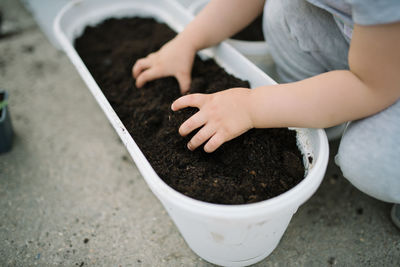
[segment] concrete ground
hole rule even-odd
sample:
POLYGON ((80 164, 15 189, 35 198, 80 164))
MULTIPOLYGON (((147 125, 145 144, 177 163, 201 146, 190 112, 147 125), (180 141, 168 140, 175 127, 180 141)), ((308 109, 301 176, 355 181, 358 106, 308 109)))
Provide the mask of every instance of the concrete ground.
MULTIPOLYGON (((121 142, 68 58, 61 52, 52 47, 30 16, 16 0, 0 0, 0 7, 5 17, 4 26, 14 29, 17 33, 0 40, 0 87, 7 90, 10 95, 10 109, 16 134, 13 150, 9 153, 0 155, 0 266, 212 266, 194 254, 188 247, 159 202, 150 191, 121 142)), ((279 245, 269 257, 254 266, 400 266, 400 231, 390 222, 389 211, 392 206, 364 195, 343 178, 340 171, 331 160, 326 176, 321 186, 314 196, 300 208, 293 218, 279 245)), ((331 144, 331 150, 335 150, 338 144, 331 144)))

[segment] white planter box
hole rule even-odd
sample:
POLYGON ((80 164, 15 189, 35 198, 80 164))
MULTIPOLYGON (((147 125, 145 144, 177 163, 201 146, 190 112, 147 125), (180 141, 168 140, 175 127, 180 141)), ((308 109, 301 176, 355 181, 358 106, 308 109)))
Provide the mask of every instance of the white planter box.
MULTIPOLYGON (((82 33, 86 25, 93 25, 110 17, 131 17, 135 16, 146 17, 150 16, 166 23, 176 31, 180 31, 194 17, 174 0, 86 0, 72 2, 63 9, 56 18, 54 27, 55 33, 61 45, 80 74, 116 131, 127 148, 143 177, 152 191, 162 203, 173 220, 184 238, 193 251, 206 260, 220 265, 241 266, 252 264, 261 260, 270 254, 277 245, 285 230, 292 216, 300 205, 306 201, 316 190, 322 181, 328 161, 328 145, 326 136, 324 131, 320 129, 297 129, 299 145, 305 156, 311 155, 313 159, 312 164, 308 164, 306 159, 307 174, 303 181, 290 190, 274 198, 253 204, 239 205, 220 205, 208 203, 192 199, 176 191, 163 182, 155 172, 114 111, 90 73, 73 47, 73 40, 82 33)), ((229 72, 240 78, 250 81, 252 87, 274 84, 273 80, 229 45, 222 42, 221 45, 202 51, 202 55, 213 56, 217 62, 229 72)))

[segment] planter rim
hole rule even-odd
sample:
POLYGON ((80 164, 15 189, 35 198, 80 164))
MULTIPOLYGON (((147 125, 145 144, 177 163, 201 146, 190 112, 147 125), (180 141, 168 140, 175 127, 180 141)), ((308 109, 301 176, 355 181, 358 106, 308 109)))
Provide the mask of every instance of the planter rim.
POLYGON ((234 47, 240 52, 246 55, 251 55, 260 56, 269 54, 269 47, 266 41, 245 41, 234 39, 227 39, 226 42, 230 44, 234 47))
MULTIPOLYGON (((246 213, 248 217, 256 217, 261 214, 270 213, 279 213, 284 209, 290 207, 295 207, 293 212, 313 194, 319 186, 324 176, 328 161, 329 155, 329 148, 327 138, 324 130, 320 129, 307 129, 315 132, 317 136, 319 150, 318 157, 314 157, 315 162, 305 178, 299 184, 282 194, 273 198, 256 203, 235 205, 214 204, 198 200, 188 197, 172 188, 163 181, 156 173, 144 155, 128 132, 102 92, 98 85, 77 53, 71 42, 63 31, 61 26, 63 18, 71 8, 84 2, 89 2, 91 1, 76 0, 68 3, 59 13, 54 22, 54 28, 55 34, 61 45, 64 50, 81 75, 84 81, 116 131, 127 148, 141 174, 154 194, 159 198, 161 202, 173 200, 174 204, 191 213, 196 214, 200 214, 216 218, 242 218, 246 213)), ((275 83, 271 78, 260 70, 233 48, 224 42, 218 46, 213 48, 213 52, 225 51, 241 60, 243 70, 246 66, 265 81, 269 81, 275 83)), ((152 2, 168 3, 163 7, 167 9, 169 4, 174 9, 178 10, 187 24, 193 17, 180 4, 172 0, 162 0, 152 2)), ((133 1, 129 5, 140 4, 133 1)), ((165 11, 157 10, 158 15, 165 11)), ((146 7, 148 3, 144 4, 139 7, 146 7)), ((161 5, 153 8, 162 9, 161 5)), ((166 20, 165 23, 169 24, 166 20)))

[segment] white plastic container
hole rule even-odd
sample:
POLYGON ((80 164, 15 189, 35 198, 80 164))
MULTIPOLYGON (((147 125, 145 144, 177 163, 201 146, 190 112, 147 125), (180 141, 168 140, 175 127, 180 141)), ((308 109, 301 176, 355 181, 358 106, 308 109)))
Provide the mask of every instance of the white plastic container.
MULTIPOLYGON (((233 39, 228 39, 225 41, 235 48, 247 58, 262 70, 268 74, 268 75, 276 80, 277 76, 276 67, 273 59, 269 51, 268 45, 266 41, 249 41, 233 39)), ((190 5, 189 5, 188 9, 193 15, 197 15, 207 4, 210 0, 196 0, 190 5)))
MULTIPOLYGON (((221 265, 230 266, 244 266, 258 262, 270 254, 278 244, 292 216, 301 204, 305 202, 316 190, 323 179, 328 160, 328 143, 324 131, 320 129, 297 129, 299 145, 306 156, 314 157, 311 165, 306 159, 307 174, 304 180, 292 189, 274 198, 253 204, 239 205, 220 205, 208 203, 192 199, 176 191, 163 182, 155 172, 122 123, 73 47, 73 40, 82 33, 83 29, 88 25, 93 25, 109 17, 150 16, 166 23, 178 32, 194 17, 175 1, 169 0, 86 0, 72 2, 65 7, 57 17, 54 25, 55 33, 61 45, 78 71, 124 143, 151 190, 159 199, 175 223, 183 237, 191 249, 201 257, 210 262, 221 265)), ((217 62, 229 72, 240 78, 249 80, 253 87, 275 83, 272 79, 245 58, 228 44, 223 43, 216 47, 202 51, 202 55, 213 56, 217 62)))

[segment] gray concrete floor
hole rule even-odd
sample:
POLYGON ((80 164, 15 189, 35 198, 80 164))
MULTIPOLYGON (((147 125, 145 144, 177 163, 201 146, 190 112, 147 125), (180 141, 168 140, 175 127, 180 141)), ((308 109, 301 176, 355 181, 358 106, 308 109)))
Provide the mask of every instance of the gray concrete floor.
MULTIPOLYGON (((3 11, 6 24, 19 33, 0 40, 0 87, 7 90, 10 95, 10 109, 16 134, 13 150, 9 153, 0 155, 0 266, 188 266, 212 266, 192 253, 158 201, 149 190, 126 150, 87 88, 66 56, 52 47, 30 16, 16 0, 0 0, 0 7, 3 11)), ((316 194, 300 208, 293 218, 278 247, 268 258, 254 266, 400 266, 400 232, 390 221, 389 213, 391 205, 371 198, 361 193, 342 177, 340 171, 331 161, 325 179, 316 194)), ((332 151, 336 150, 337 144, 331 144, 332 151)))

